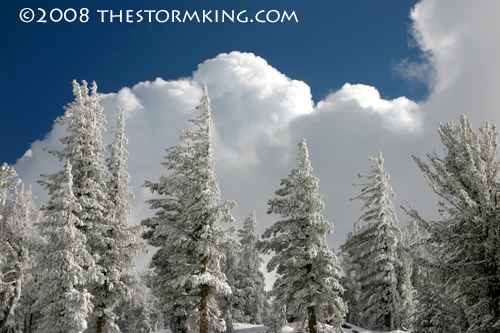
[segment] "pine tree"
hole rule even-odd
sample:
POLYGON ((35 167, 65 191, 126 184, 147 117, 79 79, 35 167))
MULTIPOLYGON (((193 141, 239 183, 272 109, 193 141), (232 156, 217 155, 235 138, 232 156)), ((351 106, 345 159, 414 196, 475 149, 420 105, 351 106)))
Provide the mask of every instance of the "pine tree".
POLYGON ((401 296, 398 290, 398 268, 401 264, 397 252, 397 248, 400 232, 396 226, 397 220, 393 204, 390 198, 396 196, 388 183, 390 177, 384 168, 384 162, 381 152, 378 158, 369 158, 373 161, 371 175, 358 174, 359 178, 367 178, 371 182, 353 185, 358 186, 363 186, 361 194, 351 200, 359 199, 365 201, 361 209, 365 211, 354 225, 354 231, 348 234, 348 238, 341 248, 343 253, 354 267, 355 275, 355 280, 360 286, 359 302, 360 306, 360 322, 362 326, 371 329, 392 329, 396 326, 401 327, 401 296))
POLYGON ((167 169, 173 171, 170 175, 161 177, 157 183, 146 181, 144 186, 164 197, 147 201, 152 209, 158 209, 155 216, 141 221, 142 225, 150 229, 142 235, 149 244, 159 248, 151 260, 150 266, 154 269, 157 276, 151 286, 156 294, 177 313, 180 321, 184 315, 189 315, 183 330, 189 329, 190 323, 199 326, 200 333, 205 333, 213 327, 224 328, 224 322, 219 319, 215 298, 219 295, 227 294, 231 292, 224 275, 221 271, 220 262, 223 256, 222 245, 232 239, 233 230, 226 230, 214 224, 218 221, 225 222, 234 222, 229 210, 237 205, 229 200, 220 205, 220 192, 217 178, 214 171, 215 164, 210 130, 212 125, 210 102, 206 86, 203 86, 203 95, 197 108, 203 111, 201 115, 189 120, 197 129, 193 130, 181 131, 180 145, 171 147, 167 151, 166 161, 162 163, 167 169))
POLYGON ((356 280, 355 275, 355 266, 351 262, 350 257, 344 254, 341 258, 342 259, 341 264, 344 274, 340 280, 341 285, 344 287, 343 299, 348 307, 348 312, 346 318, 346 322, 356 325, 360 326, 360 315, 359 311, 360 307, 359 301, 358 301, 360 293, 360 287, 356 280))
POLYGON ((105 332, 109 333, 121 331, 115 323, 116 315, 112 312, 115 306, 124 299, 130 297, 135 280, 129 275, 134 266, 134 260, 140 252, 146 252, 145 247, 135 241, 140 232, 140 226, 128 227, 127 215, 131 209, 131 203, 125 198, 134 196, 127 184, 131 178, 126 170, 126 162, 128 153, 124 146, 128 141, 124 134, 125 124, 124 109, 117 108, 117 118, 116 125, 112 130, 114 137, 108 147, 111 156, 107 159, 109 175, 107 182, 108 200, 107 216, 103 239, 107 246, 98 263, 104 270, 104 284, 93 287, 93 300, 95 307, 92 316, 96 318, 96 333, 105 332))
POLYGON ((411 262, 411 283, 415 289, 414 304, 415 309, 411 319, 412 332, 417 333, 436 333, 445 331, 452 333, 460 333, 467 324, 464 312, 460 305, 453 299, 453 293, 446 284, 445 275, 440 271, 433 268, 433 258, 436 254, 428 242, 429 234, 421 225, 421 218, 410 204, 410 209, 402 207, 413 219, 402 231, 404 242, 404 252, 411 262))
MULTIPOLYGON (((299 154, 297 168, 292 170, 290 175, 281 181, 282 188, 278 189, 275 193, 277 197, 269 201, 268 214, 279 214, 282 219, 266 230, 261 241, 260 246, 264 254, 275 253, 267 265, 268 272, 277 269, 277 278, 270 293, 274 298, 275 306, 286 306, 288 313, 300 317, 307 317, 309 333, 315 333, 321 322, 329 320, 334 317, 341 318, 345 316, 347 308, 341 297, 343 289, 339 282, 341 270, 337 263, 337 258, 335 254, 328 246, 326 242, 326 234, 333 233, 333 224, 324 219, 321 212, 325 207, 317 190, 319 179, 310 174, 311 168, 305 138, 299 144, 299 154)), ((334 328, 337 332, 341 331, 339 319, 334 328)))
POLYGON ((399 259, 400 265, 397 266, 398 291, 401 299, 401 305, 399 313, 399 326, 404 329, 409 329, 411 326, 412 318, 415 312, 415 303, 414 296, 416 291, 413 283, 414 269, 414 255, 410 249, 412 244, 417 240, 412 239, 413 236, 409 230, 413 224, 412 222, 400 231, 400 238, 397 249, 397 255, 399 259))
POLYGON ((122 300, 116 308, 116 313, 119 318, 117 323, 123 333, 146 333, 155 332, 164 329, 164 317, 162 311, 162 307, 158 300, 145 283, 145 278, 150 274, 150 270, 143 270, 140 274, 134 270, 134 280, 138 281, 134 284, 134 288, 132 292, 132 297, 122 300))
MULTIPOLYGON (((108 169, 104 163, 105 146, 102 140, 102 134, 106 121, 97 91, 97 86, 94 81, 90 89, 84 80, 81 86, 73 80, 73 93, 76 99, 67 106, 65 115, 57 119, 55 122, 66 127, 68 135, 59 139, 64 145, 63 151, 47 150, 61 160, 66 160, 71 166, 74 196, 82 209, 75 213, 81 222, 77 227, 85 236, 88 251, 96 260, 97 278, 89 282, 87 288, 93 297, 93 312, 90 326, 98 332, 119 332, 119 328, 114 323, 113 308, 121 298, 126 297, 129 293, 126 270, 132 267, 134 258, 142 248, 135 243, 135 237, 139 232, 138 227, 132 228, 128 227, 126 217, 131 205, 125 199, 132 194, 127 187, 129 177, 125 169, 126 157, 123 112, 119 111, 117 125, 114 130, 115 136, 109 147, 111 156, 108 160, 108 169)), ((43 180, 39 181, 51 193, 57 190, 56 179, 59 173, 48 175, 42 175, 43 180)))
MULTIPOLYGON (((25 289, 25 285, 29 281, 30 271, 33 266, 34 247, 41 241, 34 231, 34 225, 39 219, 39 209, 34 203, 34 197, 30 188, 25 189, 24 184, 19 188, 21 181, 17 177, 16 171, 5 163, 0 167, 0 308, 2 316, 0 320, 0 330, 5 331, 9 325, 9 320, 17 321, 14 315, 18 308, 25 289)), ((15 322, 14 326, 18 326, 15 322)))
MULTIPOLYGON (((409 212, 428 233, 426 242, 432 254, 429 267, 432 273, 439 272, 446 283, 446 287, 455 303, 461 307, 467 318, 466 324, 461 328, 462 332, 500 332, 500 239, 498 232, 500 228, 499 191, 500 183, 499 179, 500 163, 497 156, 498 150, 498 132, 495 125, 484 122, 480 128, 480 133, 475 133, 469 120, 462 116, 459 125, 454 126, 452 122, 438 125, 438 131, 445 149, 445 155, 442 159, 435 151, 427 154, 430 165, 414 156, 423 178, 441 199, 438 206, 443 219, 439 221, 428 221, 420 217, 416 211, 410 208, 409 212)), ((420 296, 419 303, 424 301, 420 296)))
POLYGON ((41 235, 45 237, 47 243, 42 249, 38 266, 41 275, 40 290, 35 306, 41 311, 42 319, 38 328, 37 332, 65 333, 69 332, 82 333, 87 327, 87 318, 92 309, 91 296, 85 287, 89 280, 96 277, 95 272, 94 260, 86 248, 86 238, 79 228, 83 223, 75 214, 82 210, 72 190, 72 182, 71 165, 68 161, 65 166, 65 170, 51 177, 53 182, 50 191, 51 197, 44 209, 44 216, 39 225, 41 235))
MULTIPOLYGON (((109 177, 109 173, 104 164, 104 155, 105 149, 101 133, 106 122, 102 106, 100 106, 96 83, 94 81, 89 92, 87 81, 82 81, 81 87, 74 79, 72 83, 75 100, 65 108, 65 115, 56 119, 56 123, 66 127, 68 135, 59 139, 65 147, 62 151, 46 150, 50 153, 58 157, 60 161, 66 160, 71 166, 73 186, 72 190, 77 202, 81 208, 76 214, 81 222, 77 227, 86 237, 86 244, 92 256, 99 257, 106 253, 108 245, 103 236, 107 229, 107 210, 109 203, 107 196, 106 183, 109 177)), ((48 190, 50 195, 57 190, 57 182, 54 182, 60 172, 48 175, 42 175, 43 179, 38 182, 48 190)), ((93 281, 92 286, 88 286, 89 291, 104 283, 103 273, 106 269, 96 262, 98 269, 99 279, 93 281)))
POLYGON ((220 261, 221 271, 225 275, 227 283, 231 290, 231 294, 225 294, 220 296, 216 300, 222 316, 226 324, 225 333, 235 333, 234 322, 242 322, 242 314, 238 310, 234 308, 236 293, 235 295, 238 276, 238 254, 241 244, 232 238, 231 240, 225 243, 222 248, 224 256, 220 261))
POLYGON ((252 211, 246 218, 242 229, 237 233, 240 238, 241 248, 238 252, 237 268, 235 274, 234 309, 240 313, 239 321, 243 319, 246 322, 254 324, 262 324, 265 310, 267 305, 265 287, 265 279, 263 273, 259 270, 263 260, 257 248, 259 237, 257 233, 258 225, 256 219, 255 211, 252 211))

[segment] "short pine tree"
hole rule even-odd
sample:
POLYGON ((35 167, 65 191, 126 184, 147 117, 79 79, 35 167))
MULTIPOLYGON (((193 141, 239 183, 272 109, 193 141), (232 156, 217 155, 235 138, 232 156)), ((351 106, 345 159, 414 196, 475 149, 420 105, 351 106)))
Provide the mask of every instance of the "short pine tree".
POLYGON ((267 307, 267 298, 265 290, 265 279, 263 274, 260 270, 263 260, 257 248, 259 237, 257 233, 258 225, 256 219, 255 210, 246 217, 243 228, 236 233, 240 238, 241 248, 238 252, 238 258, 235 275, 234 307, 241 315, 242 319, 254 324, 263 324, 264 311, 267 307))
POLYGON ((345 290, 343 294, 343 298, 346 303, 348 307, 348 312, 346 318, 345 318, 347 322, 356 325, 360 325, 360 315, 359 311, 360 307, 359 302, 360 287, 355 278, 355 266, 351 262, 349 257, 344 254, 341 258, 341 265, 344 274, 340 280, 341 285, 343 286, 345 290))
POLYGON ((363 186, 361 194, 351 200, 357 199, 365 201, 361 210, 366 210, 355 224, 354 231, 348 234, 348 238, 341 248, 343 255, 347 257, 355 272, 354 276, 355 282, 359 284, 360 325, 370 329, 393 329, 401 324, 400 314, 402 301, 398 288, 398 268, 400 264, 397 251, 397 247, 400 236, 400 231, 396 226, 397 220, 393 204, 389 195, 395 196, 388 182, 390 177, 384 168, 382 154, 380 153, 378 158, 369 158, 373 161, 371 175, 367 176, 360 173, 358 177, 367 179, 371 182, 353 185, 358 186, 363 186))
POLYGON ((50 200, 44 208, 44 216, 39 225, 41 235, 45 237, 47 243, 42 249, 38 265, 41 277, 39 294, 35 305, 41 312, 42 317, 37 332, 63 333, 72 332, 79 333, 84 332, 87 327, 87 318, 92 309, 91 296, 85 287, 93 271, 94 261, 91 255, 87 252, 85 235, 79 230, 83 223, 74 213, 81 211, 72 190, 71 164, 66 163, 65 170, 58 173, 58 177, 52 177, 53 183, 50 200))
MULTIPOLYGON (((270 260, 267 266, 268 272, 277 269, 277 278, 270 293, 274 298, 275 306, 286 306, 287 313, 299 317, 307 317, 309 332, 314 333, 321 322, 327 321, 335 317, 342 318, 346 315, 347 308, 341 297, 343 289, 339 282, 341 270, 337 263, 336 254, 327 246, 326 235, 333 233, 333 224, 324 219, 321 213, 325 206, 318 191, 318 179, 310 174, 312 168, 310 163, 305 138, 299 144, 299 154, 297 168, 292 170, 288 178, 282 179, 281 184, 285 187, 278 189, 275 193, 277 197, 268 201, 269 207, 268 214, 279 214, 282 219, 266 230, 259 246, 265 254, 274 252, 274 256, 270 260)), ((337 324, 334 328, 337 332, 341 332, 340 321, 336 320, 337 324)))
POLYGON ((159 248, 152 258, 150 266, 154 269, 156 276, 151 286, 155 294, 179 314, 180 322, 183 315, 188 315, 184 329, 195 329, 193 325, 198 326, 201 333, 205 333, 212 328, 224 329, 224 321, 219 318, 217 306, 215 300, 218 295, 232 293, 220 266, 220 262, 223 256, 223 244, 232 239, 233 230, 226 230, 214 223, 219 222, 234 222, 230 210, 237 205, 229 200, 220 205, 220 192, 217 178, 214 171, 213 143, 210 131, 212 124, 210 102, 206 86, 203 86, 203 94, 198 107, 202 112, 198 117, 189 120, 197 129, 182 131, 180 137, 180 145, 171 147, 167 151, 166 161, 162 163, 167 169, 173 171, 170 175, 161 177, 157 183, 146 181, 144 186, 165 197, 148 201, 152 209, 157 209, 156 215, 141 222, 148 230, 143 235, 149 244, 159 248))

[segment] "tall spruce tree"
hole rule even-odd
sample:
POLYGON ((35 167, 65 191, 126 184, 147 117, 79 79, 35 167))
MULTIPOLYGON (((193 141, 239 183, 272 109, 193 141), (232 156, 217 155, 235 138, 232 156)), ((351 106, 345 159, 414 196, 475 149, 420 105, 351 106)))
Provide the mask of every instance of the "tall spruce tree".
MULTIPOLYGON (((429 164, 414 156, 424 179, 441 200, 437 205, 444 219, 437 221, 429 221, 421 218, 415 210, 410 208, 409 212, 429 234, 425 241, 431 252, 429 267, 432 273, 440 274, 446 283, 446 289, 456 305, 460 306, 466 317, 466 321, 461 328, 461 332, 500 332, 500 208, 499 178, 500 164, 498 157, 498 132, 495 125, 484 122, 477 133, 473 130, 471 122, 465 116, 461 116, 460 124, 455 126, 452 122, 438 125, 438 131, 444 146, 445 157, 439 157, 435 151, 427 154, 429 164)), ((419 307, 425 306, 421 302, 432 302, 419 295, 419 307)), ((456 310, 446 314, 458 317, 455 322, 461 322, 456 310)))
POLYGON ((68 161, 64 170, 51 176, 52 184, 50 192, 51 197, 44 209, 44 215, 42 221, 38 224, 41 235, 45 237, 46 245, 42 247, 38 265, 40 276, 40 288, 35 307, 40 309, 42 317, 37 332, 64 333, 70 332, 81 333, 87 329, 87 318, 92 309, 91 295, 85 288, 89 280, 96 278, 94 261, 86 248, 86 238, 80 228, 84 224, 75 214, 82 210, 72 190, 72 182, 71 165, 68 161))
POLYGON ((267 266, 268 272, 277 269, 277 278, 270 293, 274 298, 273 302, 285 306, 289 314, 307 319, 310 333, 315 333, 322 322, 336 318, 334 328, 335 332, 341 332, 341 320, 345 316, 347 308, 341 297, 343 289, 339 282, 341 270, 337 263, 337 258, 326 242, 326 234, 333 233, 333 224, 324 219, 321 213, 325 206, 318 191, 318 185, 319 179, 310 174, 312 168, 310 163, 305 138, 299 144, 299 154, 297 168, 292 170, 290 175, 281 181, 282 188, 278 189, 275 193, 277 197, 269 201, 268 214, 279 214, 282 219, 266 230, 259 246, 265 254, 275 252, 267 266))
POLYGON ((205 333, 214 327, 224 329, 224 322, 218 318, 218 310, 215 301, 216 296, 232 292, 220 267, 220 262, 223 255, 222 245, 232 239, 233 230, 225 230, 215 222, 234 222, 230 210, 237 205, 230 200, 220 204, 219 182, 214 172, 215 162, 213 155, 213 143, 210 132, 212 125, 210 102, 206 86, 204 84, 201 104, 196 108, 202 111, 200 115, 189 120, 197 129, 193 130, 181 131, 179 145, 168 148, 166 159, 162 164, 173 173, 160 177, 158 182, 145 181, 144 186, 165 197, 149 200, 150 208, 158 210, 154 217, 143 220, 142 225, 149 229, 143 235, 149 244, 159 248, 152 258, 150 264, 157 276, 150 285, 153 289, 155 294, 171 307, 177 316, 182 330, 195 330, 190 323, 195 323, 201 333, 205 333))
POLYGON ((260 270, 263 260, 257 248, 259 237, 257 233, 258 226, 254 210, 246 217, 242 230, 241 228, 237 233, 240 238, 241 248, 238 252, 238 257, 235 275, 234 308, 240 315, 237 319, 249 322, 253 324, 263 324, 264 313, 267 307, 265 287, 265 279, 263 274, 260 270))
POLYGON ((93 294, 95 307, 93 313, 97 333, 105 332, 107 333, 120 332, 119 327, 115 324, 116 316, 113 311, 117 304, 126 298, 130 297, 136 280, 131 275, 131 270, 135 267, 134 261, 139 253, 148 251, 143 245, 136 243, 136 238, 140 232, 140 225, 132 227, 128 225, 127 215, 131 209, 131 205, 127 197, 133 198, 133 192, 127 185, 131 177, 126 170, 126 162, 128 153, 124 146, 129 142, 124 134, 125 124, 124 110, 118 107, 116 113, 116 125, 112 129, 114 136, 108 147, 110 156, 107 160, 109 175, 107 182, 107 196, 109 205, 106 212, 107 216, 103 239, 107 246, 98 262, 103 267, 104 283, 94 287, 93 294))
MULTIPOLYGON (((118 326, 114 324, 113 308, 120 299, 129 293, 124 272, 131 267, 133 259, 140 248, 134 241, 139 229, 128 227, 125 215, 129 207, 125 197, 131 193, 127 188, 128 176, 125 170, 126 151, 123 147, 126 139, 123 133, 124 124, 123 119, 119 117, 113 141, 109 148, 111 156, 109 160, 109 170, 104 163, 105 144, 102 140, 102 132, 106 123, 103 108, 99 103, 96 83, 94 81, 89 89, 86 80, 80 85, 73 80, 73 93, 76 99, 66 107, 65 115, 57 119, 56 123, 65 126, 68 134, 60 139, 64 147, 61 151, 48 150, 48 152, 69 163, 71 167, 73 185, 72 189, 77 203, 82 208, 74 214, 82 221, 76 227, 85 235, 86 247, 95 260, 97 278, 88 282, 87 289, 92 294, 93 312, 89 327, 98 332, 119 332, 118 326)), ((55 181, 60 172, 49 175, 42 175, 43 179, 39 181, 52 194, 59 184, 55 181)))
MULTIPOLYGON (((99 261, 103 259, 102 255, 106 253, 108 245, 103 236, 107 229, 107 224, 109 203, 107 195, 106 183, 109 177, 109 173, 104 163, 105 146, 102 140, 102 131, 106 122, 102 107, 99 103, 99 97, 97 93, 97 86, 94 81, 89 91, 87 81, 83 81, 81 86, 74 79, 72 83, 75 100, 64 107, 66 111, 64 115, 56 119, 56 123, 66 127, 68 135, 59 139, 64 146, 63 151, 46 150, 50 153, 58 157, 60 161, 66 160, 71 166, 72 179, 73 183, 72 189, 77 202, 81 208, 76 214, 81 223, 76 226, 86 236, 86 245, 90 254, 97 259, 96 263, 100 277, 89 285, 89 291, 104 283, 104 269, 99 261)), ((43 180, 37 181, 51 193, 55 191, 58 183, 53 180, 58 177, 61 171, 48 175, 42 175, 43 180)))
POLYGON ((371 182, 353 185, 363 187, 360 195, 350 200, 358 199, 364 201, 362 208, 365 211, 354 225, 354 231, 348 234, 348 238, 341 248, 343 255, 347 257, 354 270, 354 279, 359 285, 360 324, 364 327, 371 329, 393 329, 401 326, 401 310, 402 302, 400 293, 398 289, 398 268, 401 264, 397 252, 397 247, 400 236, 400 232, 396 225, 397 221, 393 203, 390 198, 396 196, 387 181, 391 178, 384 168, 384 162, 381 152, 378 158, 370 158, 372 165, 371 175, 357 174, 361 178, 367 179, 371 182))

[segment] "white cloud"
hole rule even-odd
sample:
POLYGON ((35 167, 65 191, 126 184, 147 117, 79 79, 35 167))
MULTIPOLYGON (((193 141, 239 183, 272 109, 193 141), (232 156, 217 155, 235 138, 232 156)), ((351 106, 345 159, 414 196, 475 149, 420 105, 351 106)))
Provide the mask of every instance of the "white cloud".
POLYGON ((332 111, 337 112, 341 111, 354 112, 376 115, 380 120, 383 126, 389 130, 396 133, 414 133, 419 132, 423 125, 419 105, 405 97, 401 97, 391 100, 382 99, 377 89, 373 87, 361 84, 352 85, 347 82, 339 91, 329 94, 325 100, 319 102, 316 108, 318 112, 332 111))
MULTIPOLYGON (((500 1, 434 0, 421 0, 410 13, 413 21, 412 32, 427 63, 420 63, 417 67, 434 72, 434 84, 427 102, 420 105, 425 111, 427 122, 434 126, 437 122, 458 121, 460 114, 465 114, 478 126, 482 121, 487 120, 496 123, 500 123, 500 114, 498 110, 498 91, 500 87, 500 64, 497 59, 500 52, 500 21, 497 16, 500 11, 500 1)), ((413 64, 406 69, 411 69, 413 64)))
POLYGON ((24 157, 31 157, 33 153, 32 153, 31 149, 28 149, 23 156, 24 157))
MULTIPOLYGON (((179 130, 188 128, 188 119, 197 113, 195 109, 201 95, 201 83, 207 84, 212 104, 214 124, 214 139, 220 142, 215 146, 215 154, 218 161, 216 168, 223 197, 237 201, 239 205, 234 214, 240 227, 244 218, 252 209, 256 209, 261 231, 279 217, 266 215, 268 201, 279 186, 280 179, 285 177, 295 165, 296 143, 305 135, 311 145, 310 156, 320 156, 321 164, 313 159, 313 165, 324 178, 332 177, 330 173, 342 170, 351 176, 362 170, 356 169, 353 163, 378 153, 378 149, 371 154, 371 148, 362 155, 351 150, 344 155, 346 169, 337 165, 338 155, 330 154, 345 138, 346 133, 360 135, 350 143, 356 145, 363 137, 360 133, 378 132, 389 138, 407 133, 419 132, 421 122, 417 105, 403 97, 385 101, 374 87, 347 84, 314 107, 309 86, 304 82, 291 79, 271 66, 263 59, 250 53, 233 52, 229 54, 222 54, 199 65, 192 77, 169 81, 159 78, 154 81, 141 82, 130 88, 122 88, 118 93, 102 94, 100 98, 110 127, 114 124, 116 106, 126 108, 126 134, 130 142, 127 148, 129 152, 128 170, 132 178, 130 185, 134 190, 136 198, 132 200, 133 208, 131 222, 136 224, 153 213, 144 202, 153 195, 141 186, 145 180, 156 180, 167 171, 160 165, 166 148, 178 143, 179 130), (314 143, 328 137, 320 146, 314 143), (344 116, 356 118, 354 123, 344 116), (357 158, 349 159, 355 153, 357 158)), ((20 159, 15 167, 24 182, 35 184, 40 174, 54 172, 62 167, 56 158, 42 151, 46 147, 62 149, 58 139, 66 133, 61 126, 56 124, 44 140, 34 142, 31 147, 32 157, 20 159)), ((347 203, 346 191, 333 187, 321 189, 326 199, 337 198, 335 193, 344 196, 347 203)), ((339 227, 334 243, 338 246, 350 224, 339 227)), ((33 191, 45 202, 47 194, 35 185, 33 191)), ((342 178, 342 187, 350 187, 351 179, 345 174, 342 178)), ((109 143, 111 132, 102 134, 105 141, 109 143)), ((337 220, 331 214, 328 219, 337 220)))

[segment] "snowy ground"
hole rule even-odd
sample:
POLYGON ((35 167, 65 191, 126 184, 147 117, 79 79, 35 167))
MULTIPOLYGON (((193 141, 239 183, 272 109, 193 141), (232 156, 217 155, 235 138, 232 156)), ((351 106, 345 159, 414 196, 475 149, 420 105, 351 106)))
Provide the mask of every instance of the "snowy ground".
MULTIPOLYGON (((263 333, 267 331, 267 327, 260 325, 256 325, 239 323, 235 323, 234 326, 236 333, 263 333)), ((364 329, 354 325, 346 323, 343 328, 343 333, 407 333, 404 331, 398 330, 381 332, 364 329)), ((282 332, 285 333, 291 333, 294 329, 295 324, 291 324, 283 327, 282 332)), ((154 333, 171 333, 171 330, 163 330, 154 333)))

